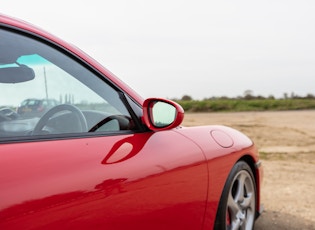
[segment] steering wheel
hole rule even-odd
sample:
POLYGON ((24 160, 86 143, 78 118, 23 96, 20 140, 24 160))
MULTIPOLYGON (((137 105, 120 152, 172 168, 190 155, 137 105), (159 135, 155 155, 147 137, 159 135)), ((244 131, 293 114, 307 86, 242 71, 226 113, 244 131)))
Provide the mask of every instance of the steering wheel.
POLYGON ((102 120, 91 128, 89 131, 90 132, 94 132, 96 131, 104 125, 109 122, 113 120, 115 120, 117 121, 119 126, 119 130, 128 130, 132 129, 134 124, 131 119, 130 117, 123 115, 111 115, 102 120))
POLYGON ((46 126, 48 121, 56 114, 63 111, 69 111, 76 116, 77 119, 73 119, 76 120, 78 124, 75 126, 78 128, 78 132, 87 132, 88 130, 87 123, 85 117, 81 111, 76 107, 72 105, 68 104, 62 104, 54 107, 45 113, 40 119, 36 125, 33 131, 33 135, 38 135, 42 133, 43 132, 43 128, 46 126))

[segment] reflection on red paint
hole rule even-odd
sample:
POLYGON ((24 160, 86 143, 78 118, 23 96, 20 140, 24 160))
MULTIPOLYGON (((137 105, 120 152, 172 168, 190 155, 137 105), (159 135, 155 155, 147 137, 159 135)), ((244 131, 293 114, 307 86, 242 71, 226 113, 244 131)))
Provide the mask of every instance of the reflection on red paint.
POLYGON ((103 158, 102 164, 108 164, 117 163, 128 159, 134 156, 138 153, 139 153, 146 143, 152 134, 153 133, 146 133, 148 134, 142 136, 142 138, 138 138, 135 136, 129 136, 116 142, 111 149, 104 159, 103 158))

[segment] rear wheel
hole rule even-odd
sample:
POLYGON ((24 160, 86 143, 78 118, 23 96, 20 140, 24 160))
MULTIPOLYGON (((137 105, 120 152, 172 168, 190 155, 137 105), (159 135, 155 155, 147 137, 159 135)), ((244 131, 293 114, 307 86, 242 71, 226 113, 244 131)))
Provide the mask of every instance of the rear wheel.
POLYGON ((254 177, 251 169, 247 163, 243 161, 239 161, 239 162, 235 164, 230 173, 227 180, 222 193, 217 213, 215 225, 215 229, 217 230, 221 229, 236 230, 240 229, 245 230, 249 230, 253 229, 254 225, 256 210, 256 186, 254 181, 254 177))

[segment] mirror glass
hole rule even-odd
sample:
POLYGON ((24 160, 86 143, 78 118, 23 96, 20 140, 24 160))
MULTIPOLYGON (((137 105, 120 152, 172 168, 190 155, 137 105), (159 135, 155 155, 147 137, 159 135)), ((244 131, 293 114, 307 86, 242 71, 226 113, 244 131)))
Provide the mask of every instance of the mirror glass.
POLYGON ((151 113, 152 117, 152 122, 155 127, 159 127, 159 128, 168 126, 174 122, 176 117, 176 108, 172 105, 168 103, 160 101, 156 101, 158 102, 152 102, 155 104, 151 107, 152 109, 151 113))

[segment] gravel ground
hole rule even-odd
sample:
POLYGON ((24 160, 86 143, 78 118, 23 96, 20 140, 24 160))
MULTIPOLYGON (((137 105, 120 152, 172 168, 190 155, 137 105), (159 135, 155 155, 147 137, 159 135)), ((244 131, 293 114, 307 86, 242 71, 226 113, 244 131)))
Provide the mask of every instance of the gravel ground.
POLYGON ((183 126, 190 126, 212 124, 221 124, 236 128, 251 137, 258 147, 262 159, 264 170, 264 180, 262 186, 262 202, 264 205, 264 211, 261 216, 257 221, 255 227, 256 230, 268 229, 268 230, 297 229, 311 229, 315 230, 315 164, 315 111, 283 111, 279 112, 250 112, 228 113, 186 113, 183 126))

